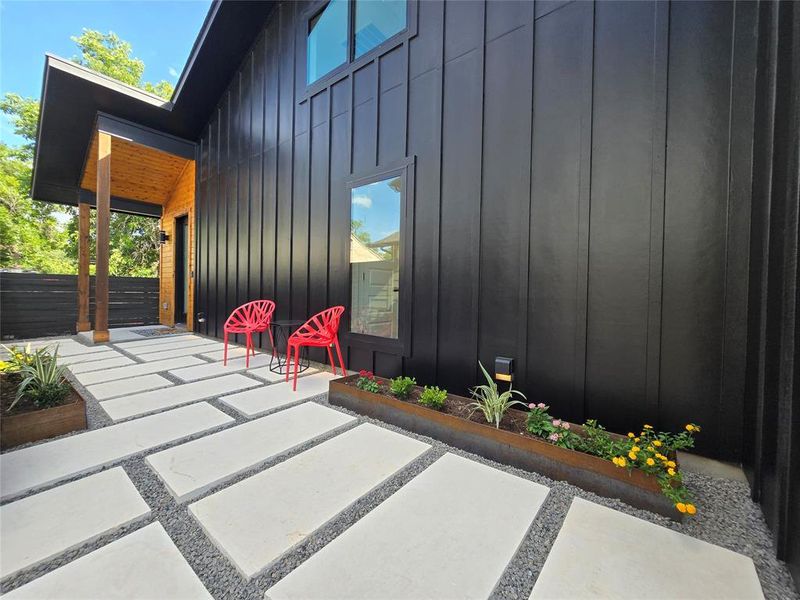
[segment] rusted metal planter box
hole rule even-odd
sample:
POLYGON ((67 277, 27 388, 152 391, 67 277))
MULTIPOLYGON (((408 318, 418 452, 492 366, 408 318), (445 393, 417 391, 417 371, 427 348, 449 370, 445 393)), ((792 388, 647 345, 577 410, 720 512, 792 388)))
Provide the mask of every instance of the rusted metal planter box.
POLYGON ((4 449, 9 448, 26 443, 38 441, 66 434, 74 431, 86 429, 87 423, 85 401, 74 389, 72 396, 75 402, 58 406, 20 414, 0 417, 0 446, 4 449))
POLYGON ((530 437, 500 429, 383 395, 364 391, 346 383, 357 379, 357 375, 330 381, 329 398, 330 403, 422 435, 428 436, 455 447, 501 463, 570 483, 602 496, 619 499, 634 507, 648 510, 681 521, 681 515, 663 494, 655 478, 637 470, 628 471, 598 457, 564 448, 530 437))

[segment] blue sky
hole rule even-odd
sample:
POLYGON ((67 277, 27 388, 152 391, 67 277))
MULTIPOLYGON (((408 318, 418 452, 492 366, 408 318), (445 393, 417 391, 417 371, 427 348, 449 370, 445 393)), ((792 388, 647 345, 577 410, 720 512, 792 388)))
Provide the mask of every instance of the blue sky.
MULTIPOLYGON (((26 96, 38 98, 41 92, 42 78, 45 51, 70 59, 77 53, 77 47, 69 38, 80 35, 83 28, 114 32, 133 46, 133 55, 143 60, 146 66, 143 80, 155 82, 164 79, 174 84, 182 70, 190 50, 210 5, 210 0, 158 1, 127 0, 65 1, 0 0, 0 93, 13 92, 26 96)), ((12 144, 20 143, 4 119, 0 124, 0 141, 12 144)))

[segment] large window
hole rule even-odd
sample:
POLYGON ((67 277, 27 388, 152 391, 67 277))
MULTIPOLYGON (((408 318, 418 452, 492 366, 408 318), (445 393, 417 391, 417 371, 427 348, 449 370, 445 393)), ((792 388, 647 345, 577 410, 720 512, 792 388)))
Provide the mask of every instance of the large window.
POLYGON ((351 332, 387 338, 399 338, 399 324, 401 225, 403 179, 399 175, 351 188, 351 230, 350 234, 351 292, 351 332))
POLYGON ((322 9, 313 14, 308 22, 307 39, 307 69, 306 78, 307 84, 311 84, 345 64, 362 56, 381 44, 404 30, 408 26, 407 0, 330 0, 322 9))
POLYGON ((406 28, 407 13, 406 0, 357 0, 355 4, 355 58, 359 57, 406 28))
POLYGON ((311 83, 348 61, 348 0, 331 0, 326 7, 309 21, 307 41, 307 82, 311 83))

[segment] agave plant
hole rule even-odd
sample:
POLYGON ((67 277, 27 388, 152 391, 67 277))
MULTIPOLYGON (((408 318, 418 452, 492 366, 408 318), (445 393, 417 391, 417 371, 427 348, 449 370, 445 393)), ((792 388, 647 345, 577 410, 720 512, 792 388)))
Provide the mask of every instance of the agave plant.
POLYGON ((25 396, 30 397, 37 406, 46 407, 55 405, 62 401, 69 391, 65 375, 65 367, 57 364, 58 345, 52 355, 45 349, 40 349, 31 354, 21 366, 19 372, 21 379, 14 402, 9 406, 8 412, 25 396))
POLYGON ((525 399, 525 395, 517 390, 513 390, 511 384, 507 391, 500 393, 496 383, 486 370, 479 360, 480 369, 483 373, 487 383, 482 385, 477 386, 471 390, 471 395, 475 401, 469 405, 472 409, 470 416, 480 409, 488 423, 493 423, 498 430, 501 421, 504 415, 510 407, 516 404, 525 406, 524 402, 512 399, 515 394, 525 399))

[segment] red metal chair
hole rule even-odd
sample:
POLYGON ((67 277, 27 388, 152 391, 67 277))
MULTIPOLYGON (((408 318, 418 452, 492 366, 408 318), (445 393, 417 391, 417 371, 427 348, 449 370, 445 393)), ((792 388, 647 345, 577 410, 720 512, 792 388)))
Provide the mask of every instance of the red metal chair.
POLYGON ((272 335, 270 324, 275 307, 275 303, 269 300, 257 300, 241 305, 233 311, 224 324, 224 347, 223 364, 227 365, 228 334, 244 334, 246 338, 246 368, 249 368, 249 359, 251 352, 255 356, 255 351, 252 341, 252 334, 268 331, 272 343, 272 335))
POLYGON ((338 339, 338 329, 341 316, 345 308, 341 306, 336 306, 324 310, 313 316, 293 333, 289 336, 286 353, 287 361, 286 381, 288 382, 292 358, 294 354, 294 376, 293 391, 296 391, 300 347, 326 347, 334 375, 337 373, 331 347, 335 347, 342 372, 342 376, 346 374, 338 339))

